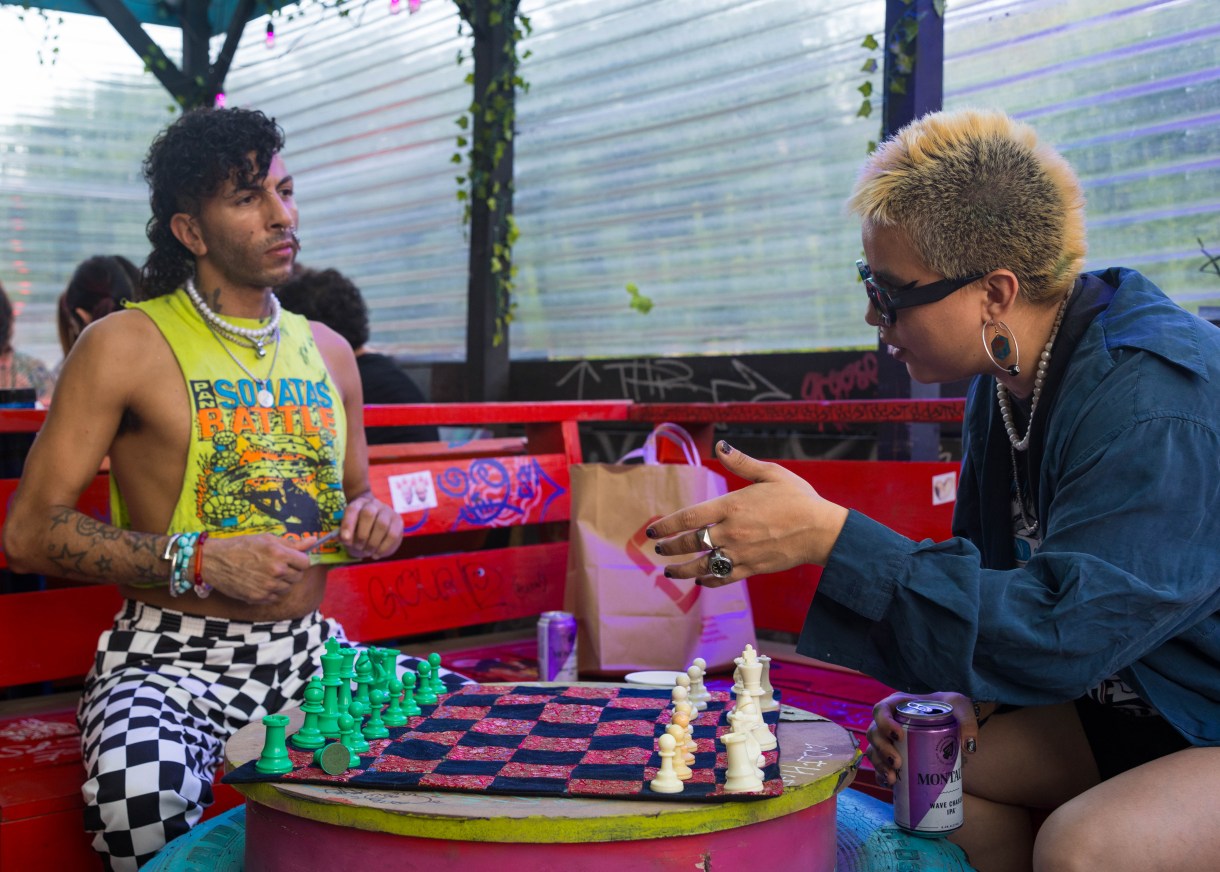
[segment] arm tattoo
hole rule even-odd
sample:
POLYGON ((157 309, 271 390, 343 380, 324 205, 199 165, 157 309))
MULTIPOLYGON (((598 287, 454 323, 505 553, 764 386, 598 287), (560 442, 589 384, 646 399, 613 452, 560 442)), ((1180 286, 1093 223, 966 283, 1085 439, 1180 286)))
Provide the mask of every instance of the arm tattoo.
POLYGON ((159 545, 163 538, 155 534, 124 530, 105 523, 66 506, 57 506, 52 509, 50 529, 46 544, 47 559, 59 574, 74 579, 103 582, 119 581, 164 582, 168 577, 159 545))

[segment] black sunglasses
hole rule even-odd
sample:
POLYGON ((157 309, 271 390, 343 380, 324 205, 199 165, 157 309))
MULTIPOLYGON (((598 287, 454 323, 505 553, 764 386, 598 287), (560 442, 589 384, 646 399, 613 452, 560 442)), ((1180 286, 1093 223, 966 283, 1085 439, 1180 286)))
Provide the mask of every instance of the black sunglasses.
POLYGON ((905 308, 937 302, 963 287, 984 277, 988 273, 982 273, 962 278, 942 280, 921 286, 916 286, 916 282, 912 282, 896 290, 892 291, 879 284, 873 276, 869 267, 863 260, 857 260, 856 265, 871 303, 876 310, 884 326, 893 326, 897 320, 897 309, 905 308))

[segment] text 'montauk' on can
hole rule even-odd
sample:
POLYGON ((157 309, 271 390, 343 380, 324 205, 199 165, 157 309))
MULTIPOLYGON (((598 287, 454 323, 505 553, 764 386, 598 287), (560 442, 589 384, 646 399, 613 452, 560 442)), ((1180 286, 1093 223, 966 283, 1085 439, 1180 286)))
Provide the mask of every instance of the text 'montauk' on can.
POLYGON ((577 624, 575 617, 570 613, 562 611, 549 611, 541 614, 537 624, 538 644, 539 680, 563 682, 577 680, 577 624))
POLYGON ((895 719, 903 726, 903 738, 896 744, 903 764, 894 788, 894 823, 903 830, 919 836, 934 837, 946 835, 958 829, 963 823, 963 801, 959 726, 949 703, 931 700, 908 700, 896 706, 895 719))

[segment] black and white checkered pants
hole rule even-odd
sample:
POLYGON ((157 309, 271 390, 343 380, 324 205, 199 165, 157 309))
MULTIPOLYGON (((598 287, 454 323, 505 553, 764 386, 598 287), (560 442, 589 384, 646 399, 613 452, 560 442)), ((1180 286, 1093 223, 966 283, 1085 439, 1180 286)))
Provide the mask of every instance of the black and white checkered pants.
MULTIPOLYGON (((227 741, 240 727, 303 701, 303 689, 313 674, 321 674, 320 656, 329 637, 348 645, 342 626, 316 612, 296 620, 256 623, 197 617, 128 600, 111 628, 100 636, 94 666, 88 675, 77 715, 88 778, 83 787, 86 829, 94 834, 93 845, 108 870, 134 870, 154 856, 167 842, 190 830, 213 800, 212 781, 227 741)), ((450 690, 468 681, 463 676, 442 669, 441 676, 450 690)), ((398 667, 415 669, 420 661, 400 654, 398 667)))

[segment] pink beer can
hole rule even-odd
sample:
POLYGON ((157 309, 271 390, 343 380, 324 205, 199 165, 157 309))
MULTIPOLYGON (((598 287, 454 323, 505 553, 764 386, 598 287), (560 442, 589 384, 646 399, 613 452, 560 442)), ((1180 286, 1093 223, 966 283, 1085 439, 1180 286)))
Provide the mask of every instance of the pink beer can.
POLYGON ((903 738, 896 744, 903 764, 893 791, 894 820, 899 828, 918 836, 939 838, 956 830, 963 824, 963 800, 959 725, 948 703, 932 700, 907 700, 896 707, 895 718, 903 727, 903 738))
POLYGON ((541 614, 537 626, 537 638, 539 677, 540 681, 573 682, 577 680, 577 623, 573 614, 562 611, 549 611, 541 614))

